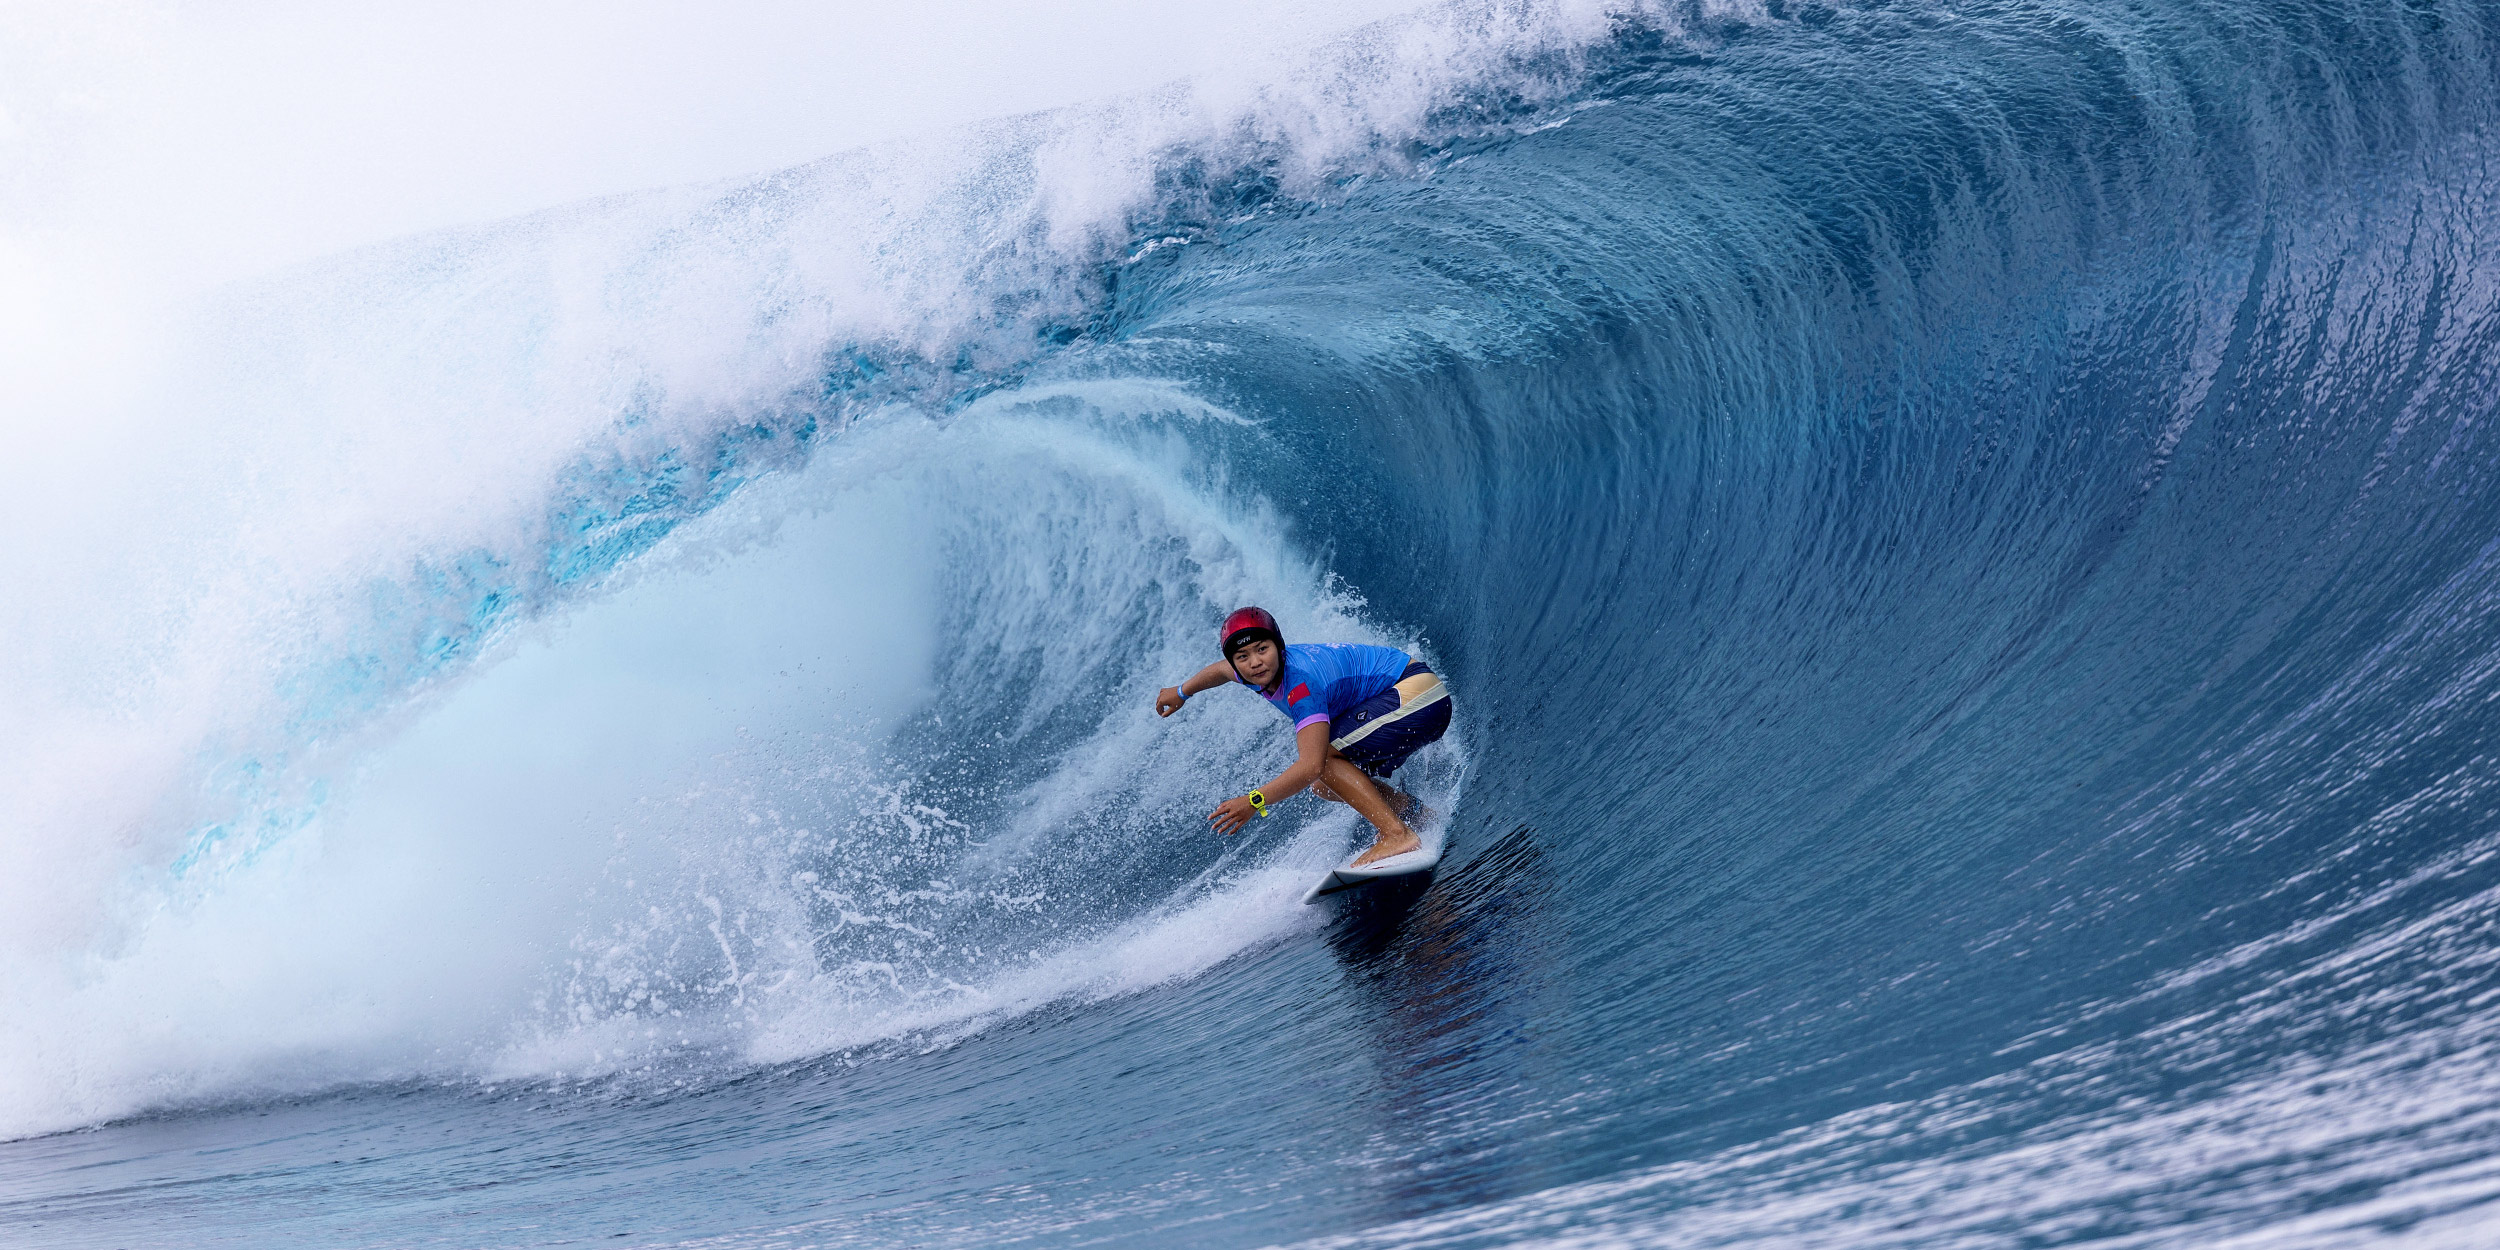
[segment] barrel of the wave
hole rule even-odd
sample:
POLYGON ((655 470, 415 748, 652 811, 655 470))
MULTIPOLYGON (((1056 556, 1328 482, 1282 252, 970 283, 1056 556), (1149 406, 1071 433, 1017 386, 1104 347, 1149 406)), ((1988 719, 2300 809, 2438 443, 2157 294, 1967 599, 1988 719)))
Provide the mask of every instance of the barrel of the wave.
POLYGON ((1259 607, 1244 607, 1227 616, 1218 633, 1222 658, 1157 694, 1156 711, 1167 717, 1179 711, 1191 695, 1233 683, 1248 686, 1275 707, 1293 728, 1298 758, 1272 781, 1219 805, 1207 818, 1222 835, 1234 834, 1277 802, 1308 789, 1321 798, 1347 804, 1371 823, 1375 840, 1319 881, 1305 896, 1305 903, 1380 878, 1426 872, 1439 863, 1441 838, 1426 839, 1414 826, 1433 824, 1440 815, 1389 781, 1415 753, 1446 734, 1454 709, 1447 687, 1428 665, 1395 648, 1355 643, 1287 643, 1274 615, 1259 607))

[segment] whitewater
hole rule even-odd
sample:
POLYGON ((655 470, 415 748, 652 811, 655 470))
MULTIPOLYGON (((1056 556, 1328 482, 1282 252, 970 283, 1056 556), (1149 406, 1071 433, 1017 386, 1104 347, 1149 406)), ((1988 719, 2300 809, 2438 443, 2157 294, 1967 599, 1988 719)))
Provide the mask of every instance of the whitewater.
POLYGON ((2478 3, 1557 3, 1139 12, 1108 4, 1050 23, 568 11, 412 17, 22 9, 0 21, 0 409, 11 467, 0 527, 0 1245, 2485 1246, 2500 1226, 2500 327, 2500 11, 2478 3), (1296 638, 1401 646, 1448 677, 1458 720, 1399 780, 1451 815, 1436 874, 1309 908, 1300 892, 1359 839, 1356 817, 1306 800, 1228 841, 1201 818, 1292 758, 1273 711, 1234 691, 1157 720, 1154 691, 1210 659, 1215 621, 1255 602, 1296 638), (468 71, 419 130, 403 63, 468 71), (738 112, 733 84, 800 92, 738 112))

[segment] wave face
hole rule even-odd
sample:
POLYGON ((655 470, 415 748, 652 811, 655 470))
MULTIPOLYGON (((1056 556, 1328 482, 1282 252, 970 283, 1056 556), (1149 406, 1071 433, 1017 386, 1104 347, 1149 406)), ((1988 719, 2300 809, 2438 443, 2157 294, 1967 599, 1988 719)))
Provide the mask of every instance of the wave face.
POLYGON ((331 554, 277 567, 233 558, 172 634, 216 679, 152 672, 145 696, 195 709, 145 772, 77 769, 17 814, 84 894, 13 927, 0 1211, 35 1241, 503 1244, 566 1234, 734 1246, 1063 1242, 1363 1245, 2476 1245, 2492 1236, 2500 1028, 2500 624, 2500 250, 2500 16, 2485 5, 1891 6, 1434 18, 1308 71, 1340 113, 1260 97, 1211 123, 1168 99, 1005 125, 905 192, 893 154, 844 157, 751 187, 637 199, 381 250, 237 296, 270 353, 215 386, 249 412, 295 357, 375 361, 406 324, 453 327, 422 388, 319 374, 331 412, 389 390, 528 418, 517 452, 357 515, 301 481, 331 554), (1298 907, 1298 886, 1354 838, 1348 817, 1309 809, 1222 846, 1192 816, 1288 758, 1269 712, 1219 695, 1162 724, 1144 710, 1240 601, 1275 608, 1292 634, 1414 647, 1450 677, 1460 721, 1415 780, 1453 818, 1438 878, 1327 910, 1298 907), (397 304, 343 323, 334 292, 380 288, 397 304), (1428 85, 1380 102, 1399 65, 1428 85))

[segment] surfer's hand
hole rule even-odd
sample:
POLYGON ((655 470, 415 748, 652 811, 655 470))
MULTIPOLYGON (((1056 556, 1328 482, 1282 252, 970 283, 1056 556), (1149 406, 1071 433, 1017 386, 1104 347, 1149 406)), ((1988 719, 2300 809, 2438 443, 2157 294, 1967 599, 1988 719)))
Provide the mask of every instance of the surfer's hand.
POLYGON ((1159 693, 1155 705, 1158 716, 1167 717, 1177 712, 1185 704, 1185 697, 1181 695, 1178 689, 1173 687, 1165 687, 1159 693))
POLYGON ((1226 800, 1209 816, 1219 833, 1229 836, 1237 832, 1258 813, 1245 795, 1226 800))

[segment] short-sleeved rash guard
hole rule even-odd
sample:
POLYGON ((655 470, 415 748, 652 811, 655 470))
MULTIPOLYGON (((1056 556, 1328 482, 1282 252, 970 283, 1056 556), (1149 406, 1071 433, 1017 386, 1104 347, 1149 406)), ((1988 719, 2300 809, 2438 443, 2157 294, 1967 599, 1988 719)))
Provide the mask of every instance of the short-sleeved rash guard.
POLYGON ((1312 723, 1330 721, 1395 685, 1412 659, 1407 653, 1387 647, 1359 644, 1296 644, 1286 646, 1283 674, 1274 692, 1261 694, 1291 721, 1296 732, 1312 723))

